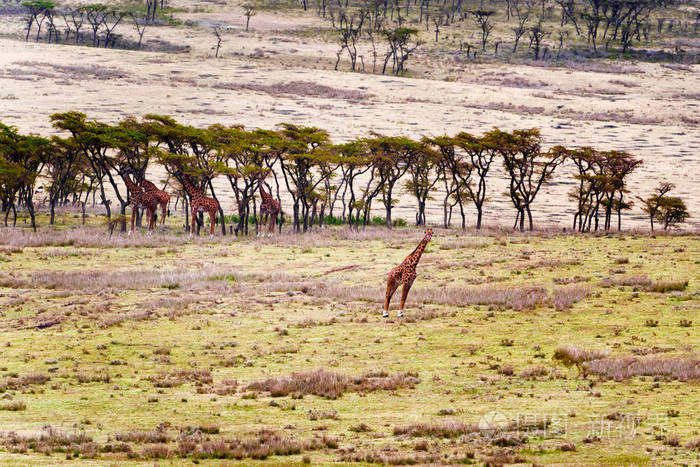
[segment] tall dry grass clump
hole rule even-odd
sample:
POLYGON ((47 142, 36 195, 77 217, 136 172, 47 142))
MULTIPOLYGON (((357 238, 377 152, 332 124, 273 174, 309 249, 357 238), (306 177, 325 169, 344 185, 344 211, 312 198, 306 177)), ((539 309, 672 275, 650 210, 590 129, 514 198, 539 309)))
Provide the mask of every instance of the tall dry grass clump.
POLYGON ((590 374, 594 374, 617 381, 623 381, 638 376, 650 376, 683 381, 700 380, 700 358, 693 356, 664 357, 658 356, 639 357, 635 356, 607 358, 594 360, 586 363, 585 367, 590 374))
POLYGON ((420 381, 416 374, 410 373, 400 373, 390 376, 386 372, 369 373, 359 376, 350 376, 321 369, 305 372, 296 372, 287 377, 270 377, 247 385, 248 390, 264 392, 269 392, 272 397, 281 397, 293 394, 314 395, 331 399, 341 397, 344 392, 370 392, 382 390, 395 390, 401 388, 413 388, 420 381))
POLYGON ((555 286, 553 290, 553 302, 556 310, 565 310, 571 308, 575 302, 576 303, 584 299, 590 292, 590 288, 586 286, 578 284, 569 284, 571 285, 555 286))
POLYGON ((412 437, 426 437, 449 438, 455 438, 465 434, 481 432, 477 425, 466 424, 460 421, 455 420, 437 424, 424 423, 420 423, 408 425, 395 426, 393 429, 393 435, 406 435, 412 437))
POLYGON ((605 358, 609 355, 609 351, 605 350, 593 350, 571 345, 558 347, 553 356, 553 359, 562 362, 564 365, 569 366, 575 365, 579 366, 586 362, 605 358))

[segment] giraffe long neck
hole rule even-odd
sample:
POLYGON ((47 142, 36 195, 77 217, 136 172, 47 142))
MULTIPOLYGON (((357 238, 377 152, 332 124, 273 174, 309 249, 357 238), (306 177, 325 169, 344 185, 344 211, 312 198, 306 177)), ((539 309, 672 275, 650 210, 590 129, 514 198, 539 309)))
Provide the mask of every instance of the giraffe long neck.
POLYGON ((263 187, 262 181, 259 185, 260 192, 263 199, 266 199, 271 197, 271 193, 266 193, 263 187))
POLYGON ((410 256, 411 257, 416 260, 416 262, 420 259, 430 239, 427 235, 424 238, 418 245, 414 251, 410 256))
POLYGON ((196 195, 201 196, 203 195, 202 191, 191 183, 187 175, 183 174, 182 178, 183 182, 185 188, 191 196, 195 196, 196 195))
POLYGON ((128 176, 128 175, 123 174, 122 178, 128 190, 132 195, 136 194, 136 195, 140 194, 140 191, 138 186, 132 182, 128 176))

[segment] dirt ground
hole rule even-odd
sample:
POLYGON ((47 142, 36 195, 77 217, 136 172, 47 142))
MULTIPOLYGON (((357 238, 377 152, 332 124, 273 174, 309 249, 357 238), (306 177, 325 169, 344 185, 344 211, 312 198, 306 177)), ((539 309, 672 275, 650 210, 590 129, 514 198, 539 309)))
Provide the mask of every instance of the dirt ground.
MULTIPOLYGON (((700 82, 699 67, 641 63, 604 63, 589 67, 599 71, 506 64, 457 63, 420 54, 409 62, 410 77, 402 77, 334 70, 336 43, 317 36, 321 22, 312 13, 279 15, 262 11, 251 19, 251 31, 244 32, 245 17, 236 9, 221 11, 180 13, 183 27, 151 27, 144 38, 192 46, 189 54, 127 51, 29 42, 7 38, 0 38, 0 112, 2 122, 26 132, 51 133, 49 114, 71 110, 84 111, 89 117, 112 123, 131 115, 139 117, 149 113, 167 114, 186 124, 205 126, 216 123, 270 128, 282 121, 326 128, 337 143, 373 132, 391 135, 430 136, 466 131, 478 134, 497 126, 505 130, 540 127, 547 145, 583 146, 630 151, 644 160, 644 164, 630 179, 631 196, 648 194, 659 181, 667 180, 677 184, 677 195, 685 199, 692 217, 688 223, 691 228, 700 227, 698 185, 700 134, 697 121, 700 82), (222 25, 224 37, 219 58, 214 58, 211 24, 222 25), (317 96, 318 85, 355 93, 317 96), (279 84, 300 82, 289 95, 278 89, 279 84)), ((572 189, 571 168, 562 168, 554 183, 543 190, 532 211, 540 224, 568 226, 573 216, 573 204, 566 195, 572 189)), ((515 214, 504 192, 506 182, 501 168, 496 166, 485 217, 487 223, 508 225, 515 214)), ((411 221, 415 212, 413 199, 404 194, 393 215, 411 221)), ((647 222, 638 205, 623 220, 623 227, 646 228, 647 222)), ((443 220, 439 194, 427 210, 429 223, 443 220)), ((2 21, 0 33, 20 33, 20 21, 2 21)), ((232 199, 224 193, 224 208, 234 212, 232 199)), ((365 66, 371 69, 369 50, 364 50, 365 66)), ((227 190, 223 179, 218 191, 227 190)))

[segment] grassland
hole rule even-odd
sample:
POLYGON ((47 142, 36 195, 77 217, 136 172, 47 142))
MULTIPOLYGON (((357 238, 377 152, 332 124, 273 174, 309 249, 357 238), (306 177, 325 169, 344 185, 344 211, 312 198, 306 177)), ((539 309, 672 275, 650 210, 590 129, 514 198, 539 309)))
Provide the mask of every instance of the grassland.
POLYGON ((304 236, 283 235, 269 239, 241 238, 190 239, 169 230, 152 236, 107 236, 103 226, 50 229, 33 236, 22 229, 5 229, 0 236, 0 463, 12 465, 69 463, 74 457, 98 462, 152 463, 157 458, 187 464, 213 458, 252 463, 264 458, 275 463, 490 463, 693 464, 699 461, 700 357, 697 327, 700 323, 700 237, 634 234, 579 236, 548 232, 520 236, 507 231, 437 230, 422 259, 404 318, 381 319, 385 274, 408 254, 423 235, 416 229, 325 230, 304 236))

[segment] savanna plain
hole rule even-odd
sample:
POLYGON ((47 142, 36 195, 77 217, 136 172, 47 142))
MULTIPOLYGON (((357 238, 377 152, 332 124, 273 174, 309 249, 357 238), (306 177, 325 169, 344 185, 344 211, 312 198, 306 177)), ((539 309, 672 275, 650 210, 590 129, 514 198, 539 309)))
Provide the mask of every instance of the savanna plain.
MULTIPOLYGON (((389 318, 382 318, 387 273, 423 239, 423 227, 335 226, 295 234, 289 225, 292 197, 275 185, 287 222, 276 236, 190 236, 183 231, 182 190, 163 164, 149 164, 149 177, 172 194, 171 214, 152 236, 107 229, 101 204, 89 201, 84 223, 80 207, 60 202, 52 226, 42 192, 36 194, 37 233, 29 228, 25 206, 16 205, 17 227, 0 227, 0 463, 4 465, 120 465, 221 464, 317 465, 422 464, 700 465, 700 237, 698 233, 700 149, 697 2, 645 2, 665 4, 639 23, 627 51, 617 37, 591 44, 582 10, 566 19, 565 10, 601 2, 520 1, 402 2, 383 2, 386 27, 410 26, 409 54, 403 71, 380 73, 385 47, 379 14, 349 47, 342 48, 342 14, 357 21, 363 6, 382 2, 179 1, 109 3, 104 11, 87 1, 55 2, 38 33, 21 1, 0 0, 0 122, 23 134, 67 137, 67 131, 52 127, 51 114, 74 111, 110 125, 156 112, 198 129, 217 124, 272 129, 282 122, 324 129, 335 144, 372 135, 423 137, 538 128, 545 146, 593 147, 601 151, 626 151, 643 161, 625 180, 622 231, 571 232, 575 204, 570 195, 577 185, 572 164, 564 164, 542 189, 532 206, 536 230, 522 233, 511 229, 515 212, 506 192, 509 180, 499 161, 492 163, 482 229, 459 229, 456 211, 450 229, 436 227, 418 266, 403 318, 396 317, 400 290, 394 296, 389 318), (671 182, 691 215, 684 224, 650 233, 641 200, 663 181, 671 182), (86 16, 82 37, 69 18, 100 10, 107 14, 93 36, 86 16), (493 21, 486 40, 476 20, 493 21), (521 27, 522 42, 513 44, 513 31, 521 27)), ((394 216, 413 224, 415 201, 401 179, 395 194, 394 216)), ((236 212, 235 197, 221 175, 211 184, 227 217, 236 212)), ((442 225, 444 192, 437 185, 426 207, 427 225, 442 225)), ((474 210, 468 205, 467 226, 474 225, 474 210)))

